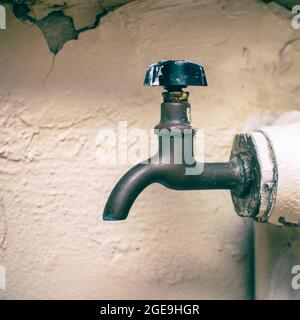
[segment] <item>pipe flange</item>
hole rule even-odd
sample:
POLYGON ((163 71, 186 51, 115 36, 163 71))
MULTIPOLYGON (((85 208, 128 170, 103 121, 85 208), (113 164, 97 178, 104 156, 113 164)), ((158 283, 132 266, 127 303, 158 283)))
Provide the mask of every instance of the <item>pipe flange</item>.
POLYGON ((235 210, 239 216, 246 217, 252 217, 258 222, 267 222, 272 212, 275 203, 277 190, 278 177, 276 161, 272 146, 270 142, 263 132, 258 131, 254 131, 249 133, 236 135, 234 140, 231 154, 231 158, 245 155, 251 159, 250 164, 250 168, 251 184, 250 189, 247 195, 243 196, 236 194, 234 190, 231 191, 231 194, 235 210))

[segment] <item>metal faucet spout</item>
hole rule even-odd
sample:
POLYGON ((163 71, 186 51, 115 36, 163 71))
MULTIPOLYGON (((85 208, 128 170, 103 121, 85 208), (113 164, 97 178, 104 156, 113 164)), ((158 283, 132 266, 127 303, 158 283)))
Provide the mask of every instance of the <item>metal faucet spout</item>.
MULTIPOLYGON (((154 183, 158 183, 170 189, 177 190, 193 190, 216 189, 230 189, 240 193, 246 191, 237 190, 242 186, 247 186, 249 183, 247 172, 243 168, 241 159, 233 159, 229 162, 223 163, 208 163, 202 164, 203 168, 202 174, 192 175, 186 175, 186 165, 175 165, 151 164, 151 158, 149 164, 141 163, 135 166, 126 173, 119 181, 114 188, 109 197, 104 210, 103 217, 104 221, 114 221, 126 219, 131 208, 134 202, 141 192, 148 186, 154 183)), ((201 164, 196 164, 200 166, 201 164)))
POLYGON ((142 163, 139 163, 131 169, 121 178, 112 191, 108 199, 104 209, 103 218, 106 222, 107 221, 123 220, 127 218, 130 209, 132 205, 140 193, 148 186, 158 180, 159 172, 158 168, 154 165, 142 163))

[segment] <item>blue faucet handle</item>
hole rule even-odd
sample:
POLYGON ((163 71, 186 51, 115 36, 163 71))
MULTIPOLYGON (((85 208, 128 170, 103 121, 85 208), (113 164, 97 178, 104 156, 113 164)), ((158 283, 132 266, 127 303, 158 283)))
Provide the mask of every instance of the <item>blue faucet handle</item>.
POLYGON ((187 60, 164 60, 154 64, 150 65, 147 70, 144 82, 144 86, 162 86, 169 89, 172 89, 172 87, 179 88, 184 88, 188 86, 207 86, 207 81, 204 69, 201 65, 192 62, 187 60))

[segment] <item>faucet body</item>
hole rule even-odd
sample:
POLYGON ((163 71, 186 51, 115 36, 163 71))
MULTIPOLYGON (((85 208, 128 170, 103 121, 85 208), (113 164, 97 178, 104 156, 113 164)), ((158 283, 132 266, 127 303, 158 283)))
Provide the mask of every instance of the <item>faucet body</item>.
POLYGON ((182 91, 179 87, 167 88, 168 92, 163 92, 164 101, 161 105, 161 118, 159 124, 155 126, 155 132, 158 137, 158 152, 152 157, 143 162, 138 164, 128 171, 118 182, 111 193, 106 204, 103 215, 103 219, 107 221, 122 220, 127 218, 130 209, 139 194, 148 186, 154 183, 158 183, 170 189, 177 190, 225 189, 228 189, 238 196, 242 196, 247 193, 251 182, 250 177, 248 159, 242 156, 236 156, 228 162, 222 163, 199 163, 194 159, 193 142, 196 129, 192 127, 190 120, 190 111, 191 107, 188 101, 188 92, 182 91))

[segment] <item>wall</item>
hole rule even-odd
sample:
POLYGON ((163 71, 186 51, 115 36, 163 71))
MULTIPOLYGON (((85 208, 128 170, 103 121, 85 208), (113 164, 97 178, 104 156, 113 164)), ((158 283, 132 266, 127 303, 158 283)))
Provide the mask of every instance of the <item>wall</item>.
POLYGON ((290 28, 290 14, 282 8, 253 1, 210 1, 148 0, 131 3, 105 16, 97 28, 80 34, 79 40, 67 42, 54 60, 39 29, 9 16, 7 31, 0 33, 0 121, 1 125, 0 144, 0 263, 7 268, 7 289, 0 292, 0 298, 40 298, 44 299, 71 298, 236 298, 240 299, 253 297, 252 242, 251 224, 235 215, 229 193, 224 191, 205 191, 175 192, 153 184, 140 196, 126 221, 109 223, 101 221, 101 213, 110 191, 119 178, 130 167, 125 165, 100 165, 96 160, 96 136, 99 129, 106 127, 116 128, 119 120, 127 120, 131 128, 139 127, 151 129, 159 120, 160 89, 143 88, 142 83, 147 65, 162 59, 189 59, 204 64, 209 82, 208 88, 191 88, 192 115, 194 124, 205 131, 205 161, 224 161, 228 159, 234 134, 270 122, 284 111, 298 108, 299 42, 288 42, 300 34, 290 28))
POLYGON ((297 274, 299 273, 299 269, 296 269, 297 273, 292 273, 293 267, 299 265, 300 231, 298 228, 288 227, 280 227, 272 225, 257 225, 255 229, 256 249, 257 254, 256 265, 256 295, 257 299, 300 299, 300 291, 297 285, 299 282, 297 274), (295 288, 292 287, 293 277, 296 284, 295 288))

